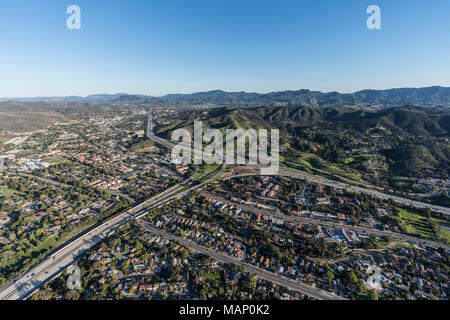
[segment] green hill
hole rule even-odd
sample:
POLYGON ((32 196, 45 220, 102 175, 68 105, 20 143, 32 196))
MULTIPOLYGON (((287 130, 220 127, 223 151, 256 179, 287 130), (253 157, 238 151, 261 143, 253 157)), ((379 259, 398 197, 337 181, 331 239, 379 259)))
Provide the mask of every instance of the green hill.
POLYGON ((334 107, 320 108, 308 106, 300 106, 298 107, 263 107, 241 108, 217 108, 205 110, 190 110, 183 113, 179 118, 185 120, 177 124, 176 128, 191 126, 194 120, 201 120, 207 123, 212 128, 234 128, 239 127, 244 128, 255 127, 278 128, 289 131, 293 129, 320 125, 325 126, 332 124, 335 128, 349 128, 363 132, 370 128, 383 127, 397 134, 403 135, 408 134, 418 136, 450 136, 450 109, 428 109, 416 107, 404 107, 383 109, 374 111, 362 108, 348 107, 334 107))

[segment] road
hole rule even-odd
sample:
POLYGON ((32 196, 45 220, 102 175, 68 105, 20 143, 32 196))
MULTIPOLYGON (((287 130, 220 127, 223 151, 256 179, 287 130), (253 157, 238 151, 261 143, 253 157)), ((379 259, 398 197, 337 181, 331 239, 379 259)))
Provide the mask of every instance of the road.
POLYGON ((283 215, 259 208, 239 203, 225 199, 212 193, 203 191, 202 194, 212 199, 217 200, 234 207, 254 213, 259 213, 262 215, 290 222, 313 224, 331 228, 348 230, 361 232, 365 232, 368 234, 374 234, 380 236, 385 236, 393 239, 425 244, 431 247, 438 248, 440 247, 450 251, 450 246, 445 244, 433 241, 392 232, 379 230, 374 228, 350 225, 337 222, 325 221, 304 217, 283 215))
POLYGON ((289 161, 285 161, 286 164, 290 164, 294 166, 299 167, 307 168, 314 171, 315 172, 321 173, 330 176, 334 176, 332 177, 340 179, 343 181, 353 184, 361 185, 367 188, 376 189, 381 191, 384 189, 383 188, 372 185, 365 181, 359 182, 348 179, 342 176, 337 175, 329 172, 312 167, 313 168, 309 168, 301 164, 295 162, 289 161))
POLYGON ((285 287, 291 290, 294 290, 305 294, 313 298, 320 300, 345 300, 344 298, 331 293, 303 283, 274 273, 254 266, 248 263, 244 262, 226 254, 224 254, 197 244, 193 242, 163 231, 154 227, 149 223, 145 221, 138 221, 145 229, 166 239, 176 241, 181 244, 189 247, 195 251, 210 256, 219 261, 240 266, 246 271, 252 273, 260 278, 285 287))
MULTIPOLYGON (((218 252, 199 245, 195 243, 162 231, 150 225, 148 222, 140 221, 141 224, 145 226, 146 229, 152 232, 168 239, 177 241, 182 244, 184 244, 196 251, 210 256, 219 261, 226 263, 230 263, 241 266, 247 271, 252 273, 263 279, 271 282, 305 294, 313 298, 321 300, 345 300, 345 299, 336 295, 314 287, 305 284, 276 274, 254 266, 227 255, 218 252)), ((152 134, 150 136, 155 142, 160 143, 169 148, 173 147, 173 144, 152 134)), ((224 171, 225 166, 222 166, 218 174, 215 175, 207 181, 202 184, 202 186, 213 180, 224 171)))
MULTIPOLYGON (((450 215, 450 208, 443 207, 403 198, 396 196, 386 194, 381 192, 360 187, 332 180, 317 176, 312 176, 291 171, 284 169, 279 169, 278 175, 285 176, 306 181, 329 186, 338 189, 343 189, 357 193, 366 194, 382 199, 391 199, 400 204, 420 208, 429 208, 434 211, 439 212, 446 215, 450 215)), ((282 218, 289 221, 304 223, 312 223, 327 227, 371 233, 381 236, 386 236, 393 239, 425 244, 436 248, 440 247, 449 250, 450 246, 437 242, 388 231, 384 231, 367 227, 353 226, 340 223, 336 223, 292 216, 287 216, 277 215, 277 218, 282 218)), ((174 144, 164 139, 158 137, 153 134, 149 138, 168 147, 173 147, 174 144)), ((254 212, 255 208, 245 206, 247 210, 254 212)), ((233 202, 232 205, 243 208, 242 205, 233 202)), ((263 210, 257 209, 258 212, 263 213, 263 210)), ((226 202, 231 202, 222 198, 226 202)))
MULTIPOLYGON (((183 190, 192 180, 192 176, 187 179, 183 182, 132 208, 126 212, 115 217, 67 244, 49 257, 27 272, 17 277, 12 281, 0 289, 0 300, 18 300, 25 299, 33 293, 41 286, 61 274, 68 266, 72 264, 86 251, 107 237, 116 230, 131 221, 145 216, 149 210, 160 207, 172 201, 183 197, 196 190, 201 190, 208 182, 213 180, 224 171, 225 165, 216 169, 218 172, 205 182, 183 190)), ((208 172, 201 177, 203 177, 214 172, 208 172)), ((198 172, 197 166, 194 175, 198 172)))
POLYGON ((158 207, 175 199, 180 198, 193 191, 203 186, 199 185, 181 192, 189 179, 181 184, 175 186, 117 216, 86 233, 65 245, 56 252, 34 267, 30 270, 17 277, 9 283, 0 289, 0 300, 10 299, 15 300, 25 299, 38 289, 39 287, 57 276, 76 260, 84 252, 92 247, 96 244, 104 239, 113 232, 127 223, 143 216, 151 209, 158 207))
MULTIPOLYGON (((148 210, 159 207, 176 199, 179 199, 193 191, 200 189, 219 175, 223 173, 225 166, 222 166, 217 169, 218 173, 206 181, 202 183, 183 191, 183 189, 193 181, 191 176, 182 183, 174 186, 152 198, 132 208, 126 212, 117 216, 84 234, 65 245, 46 259, 31 269, 31 270, 20 275, 0 289, 0 300, 10 299, 15 300, 25 299, 38 289, 40 286, 61 274, 67 267, 75 262, 80 256, 80 255, 100 242, 117 229, 121 227, 130 221, 137 219, 147 214, 148 210)), ((25 176, 31 176, 46 182, 60 186, 69 186, 59 182, 23 173, 21 174, 25 176)), ((204 174, 201 178, 212 173, 212 171, 204 174)), ((194 174, 198 173, 198 167, 197 165, 194 174)))
POLYGON ((388 200, 390 199, 396 202, 396 203, 421 209, 428 208, 433 211, 441 213, 446 215, 450 215, 450 208, 439 206, 417 201, 399 197, 397 196, 391 195, 377 191, 368 189, 339 182, 316 176, 312 176, 291 171, 284 169, 280 169, 277 175, 287 176, 298 179, 304 180, 315 183, 329 186, 338 189, 344 189, 353 192, 363 194, 367 194, 380 199, 388 200))
MULTIPOLYGON (((206 181, 202 183, 184 190, 192 180, 190 178, 183 182, 132 208, 126 212, 117 216, 84 234, 65 245, 56 252, 30 270, 17 277, 0 290, 0 300, 10 299, 18 300, 27 298, 41 286, 62 273, 68 266, 72 264, 87 250, 91 248, 116 230, 132 220, 141 218, 147 214, 149 210, 159 207, 174 200, 179 199, 195 190, 200 190, 211 181, 215 180, 224 171, 225 165, 215 169, 219 172, 206 181)), ((243 266, 245 270, 254 273, 262 278, 298 291, 317 299, 343 299, 335 295, 264 270, 235 259, 231 257, 197 245, 193 243, 188 243, 192 248, 209 255, 220 261, 229 262, 243 266)), ((280 174, 332 186, 338 188, 345 188, 357 192, 369 193, 381 197, 394 197, 374 191, 352 186, 321 178, 303 175, 280 169, 280 174)), ((152 134, 150 136, 154 141, 172 149, 173 144, 152 134)), ((421 205, 438 207, 418 202, 421 205)), ((398 198, 402 201, 412 201, 398 198)))
MULTIPOLYGON (((344 189, 353 192, 363 194, 367 194, 377 198, 387 200, 391 199, 401 205, 410 206, 421 209, 428 208, 432 210, 446 215, 450 215, 450 208, 440 206, 404 198, 397 196, 384 193, 380 191, 373 190, 332 180, 317 176, 308 175, 280 168, 277 175, 290 177, 328 186, 338 189, 344 189)), ((175 144, 164 139, 158 137, 152 133, 149 137, 152 140, 169 148, 173 148, 175 144)), ((260 169, 264 166, 255 166, 260 169)))

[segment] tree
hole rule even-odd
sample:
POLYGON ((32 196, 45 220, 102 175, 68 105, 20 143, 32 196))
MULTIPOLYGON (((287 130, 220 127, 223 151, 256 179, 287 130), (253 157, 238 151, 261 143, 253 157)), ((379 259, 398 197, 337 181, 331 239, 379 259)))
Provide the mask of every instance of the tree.
POLYGON ((142 252, 143 246, 143 245, 140 241, 136 240, 135 247, 136 245, 136 251, 140 252, 141 250, 142 252))
POLYGON ((67 300, 77 300, 81 297, 80 296, 77 290, 71 290, 67 292, 66 291, 65 298, 67 300))
POLYGON ((358 279, 356 275, 353 271, 347 273, 347 280, 352 283, 354 284, 358 283, 358 279))
POLYGON ((249 274, 247 279, 248 283, 248 286, 252 293, 253 291, 254 293, 254 289, 256 285, 256 279, 253 274, 249 274))
POLYGON ((369 299, 372 300, 377 300, 379 299, 378 295, 375 290, 370 290, 369 293, 369 299))
POLYGON ((365 295, 367 294, 367 290, 366 286, 362 283, 360 283, 359 286, 359 294, 361 295, 365 295))
POLYGON ((331 282, 334 278, 334 276, 333 272, 329 271, 327 271, 326 276, 330 284, 331 282))

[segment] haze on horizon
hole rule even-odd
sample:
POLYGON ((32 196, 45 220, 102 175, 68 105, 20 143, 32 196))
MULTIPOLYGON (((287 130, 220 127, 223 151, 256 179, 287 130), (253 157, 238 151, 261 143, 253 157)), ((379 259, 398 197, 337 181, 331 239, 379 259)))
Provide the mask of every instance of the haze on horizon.
POLYGON ((2 37, 0 91, 0 97, 84 96, 103 93, 115 94, 119 92, 157 96, 173 93, 189 93, 219 89, 226 91, 267 92, 306 89, 328 92, 352 93, 364 89, 383 89, 409 87, 450 86, 450 42, 448 38, 450 1, 436 1, 431 5, 423 1, 349 0, 344 3, 328 0, 314 2, 289 0, 283 1, 214 1, 198 0, 188 3, 182 0, 164 1, 93 1, 82 0, 58 1, 44 0, 31 2, 23 0, 5 0, 0 3, 0 33, 2 37), (379 5, 382 13, 382 30, 368 30, 366 26, 366 8, 373 3, 379 5), (82 15, 82 26, 80 31, 66 29, 66 8, 73 4, 79 5, 82 15))

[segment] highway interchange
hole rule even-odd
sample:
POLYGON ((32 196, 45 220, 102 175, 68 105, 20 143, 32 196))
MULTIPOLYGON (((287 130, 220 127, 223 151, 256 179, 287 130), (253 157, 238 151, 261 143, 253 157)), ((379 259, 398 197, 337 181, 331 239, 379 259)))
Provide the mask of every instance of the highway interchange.
MULTIPOLYGON (((225 166, 217 168, 217 173, 203 183, 191 186, 193 179, 189 178, 183 182, 161 193, 79 236, 59 249, 33 268, 19 276, 0 289, 0 300, 19 300, 26 299, 41 286, 59 275, 77 260, 85 252, 103 240, 116 230, 133 220, 141 218, 147 214, 149 210, 159 207, 174 200, 179 199, 193 191, 200 190, 211 181, 213 181, 224 172, 225 166)), ((335 299, 339 300, 343 298, 297 281, 266 271, 229 256, 198 245, 194 243, 161 231, 148 224, 141 221, 148 230, 170 239, 186 244, 194 250, 211 256, 219 261, 241 265, 244 269, 257 275, 263 279, 285 286, 290 289, 299 291, 317 299, 335 299)), ((362 188, 318 177, 310 176, 280 168, 279 175, 285 175, 295 178, 326 185, 337 188, 350 190, 355 192, 369 194, 384 199, 390 199, 405 205, 411 205, 418 208, 428 208, 446 214, 450 214, 450 209, 385 194, 380 192, 362 188)), ((425 243, 429 244, 426 240, 414 238, 403 235, 360 227, 343 225, 339 224, 339 228, 365 231, 403 240, 425 243)), ((151 133, 148 137, 168 148, 172 148, 174 144, 160 138, 151 133)), ((315 221, 316 224, 336 227, 335 223, 320 221, 315 221)), ((286 220, 302 222, 302 218, 282 216, 286 220)), ((208 172, 197 180, 212 173, 208 172)), ((240 204, 232 203, 236 206, 240 204)), ((432 245, 437 245, 433 241, 432 245)), ((263 211, 257 211, 267 214, 263 211)))

